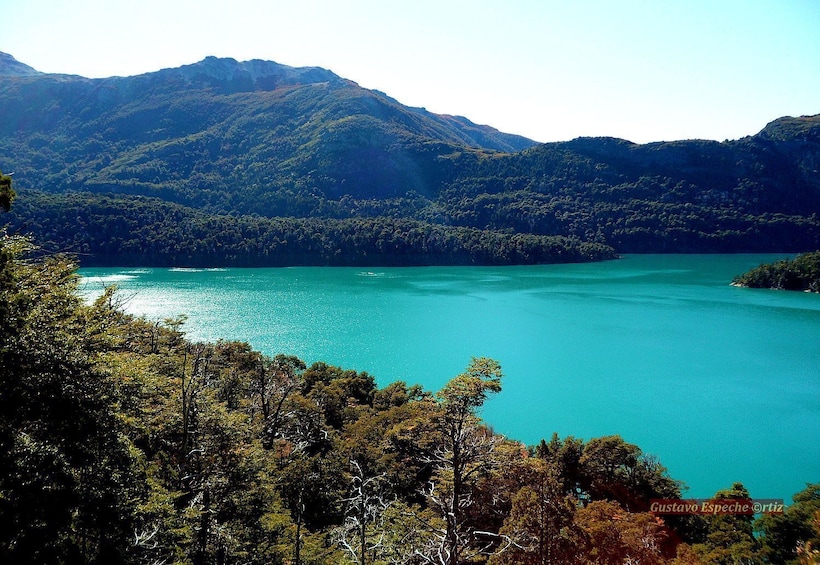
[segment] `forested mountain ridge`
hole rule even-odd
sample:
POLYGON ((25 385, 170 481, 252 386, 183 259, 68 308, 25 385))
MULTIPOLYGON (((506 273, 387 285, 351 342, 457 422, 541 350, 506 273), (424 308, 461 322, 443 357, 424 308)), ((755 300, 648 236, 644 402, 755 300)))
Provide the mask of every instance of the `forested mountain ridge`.
MULTIPOLYGON (((613 138, 580 138, 567 142, 540 144, 459 118, 406 107, 381 92, 367 90, 322 68, 291 68, 271 62, 208 58, 198 63, 137 76, 97 79, 40 73, 5 56, 0 64, 0 170, 14 173, 15 185, 28 206, 9 217, 14 230, 26 224, 48 248, 83 252, 87 264, 116 264, 120 246, 140 247, 132 228, 162 230, 150 217, 173 215, 169 203, 189 208, 188 217, 209 217, 217 241, 231 217, 250 224, 261 218, 413 220, 461 238, 453 228, 468 228, 489 234, 524 234, 537 237, 561 236, 573 245, 594 244, 610 251, 586 256, 590 259, 611 257, 614 252, 705 252, 804 251, 820 247, 820 116, 776 119, 756 135, 725 142, 694 140, 640 144, 613 138), (59 209, 67 205, 88 211, 95 221, 84 230, 111 233, 108 240, 85 239, 59 209), (119 201, 108 213, 99 214, 97 193, 119 201), (130 225, 115 234, 107 226, 130 225)), ((419 263, 481 263, 481 256, 425 254, 419 263)), ((188 263, 238 264, 227 256, 200 256, 191 240, 188 263)), ((566 257, 529 255, 528 262, 566 261, 566 257)), ((304 264, 338 264, 315 255, 303 258, 304 264)), ((371 237, 370 223, 355 221, 358 230, 371 237)), ((500 260, 516 263, 521 252, 500 260)))
MULTIPOLYGON (((26 177, 17 181, 18 188, 37 188, 49 191, 78 190, 156 194, 170 200, 200 205, 214 191, 232 192, 259 182, 275 185, 295 176, 329 187, 356 180, 356 189, 384 196, 385 191, 425 190, 415 177, 430 158, 426 143, 513 151, 533 145, 532 141, 473 124, 463 118, 436 115, 417 108, 408 108, 381 93, 365 89, 321 68, 294 68, 267 61, 242 61, 209 57, 198 63, 136 76, 93 79, 66 75, 0 76, 0 134, 3 140, 2 154, 15 156, 15 172, 26 177)), ((0 166, 6 171, 11 163, 3 162, 0 166)))

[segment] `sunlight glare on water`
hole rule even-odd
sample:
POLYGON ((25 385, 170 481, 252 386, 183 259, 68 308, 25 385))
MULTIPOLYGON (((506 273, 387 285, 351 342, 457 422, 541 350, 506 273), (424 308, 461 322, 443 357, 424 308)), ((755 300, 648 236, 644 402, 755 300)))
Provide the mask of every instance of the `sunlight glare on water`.
POLYGON ((185 314, 188 336, 195 340, 235 339, 245 341, 267 354, 291 353, 310 363, 319 360, 373 374, 381 386, 400 379, 435 391, 465 367, 473 355, 497 358, 505 372, 502 392, 487 403, 482 416, 496 431, 531 445, 556 433, 587 439, 616 433, 658 457, 672 475, 690 485, 689 495, 702 498, 741 480, 754 496, 786 498, 820 478, 820 347, 820 295, 734 288, 728 285, 733 275, 780 256, 753 255, 667 256, 654 255, 593 264, 502 267, 217 269, 82 269, 84 290, 91 297, 110 284, 117 284, 126 310, 153 320, 185 314))

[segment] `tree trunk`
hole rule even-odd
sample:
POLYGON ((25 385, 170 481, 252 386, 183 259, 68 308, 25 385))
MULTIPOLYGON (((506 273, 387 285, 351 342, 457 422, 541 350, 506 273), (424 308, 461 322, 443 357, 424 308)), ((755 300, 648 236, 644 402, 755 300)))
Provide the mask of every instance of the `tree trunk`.
POLYGON ((296 535, 294 551, 294 565, 301 565, 301 536, 302 516, 304 508, 302 499, 304 490, 300 489, 297 505, 296 528, 296 535))

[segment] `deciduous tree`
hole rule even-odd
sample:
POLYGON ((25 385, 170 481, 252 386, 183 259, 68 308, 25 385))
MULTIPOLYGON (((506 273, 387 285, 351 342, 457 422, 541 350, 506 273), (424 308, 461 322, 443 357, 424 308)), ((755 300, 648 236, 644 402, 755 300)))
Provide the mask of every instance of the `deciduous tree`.
POLYGON ((131 444, 122 433, 122 424, 114 410, 115 389, 108 374, 97 365, 101 342, 91 334, 98 324, 93 318, 97 314, 81 302, 76 292, 75 263, 64 258, 31 259, 25 256, 34 248, 25 240, 0 233, 0 561, 11 563, 121 561, 129 545, 136 502, 142 495, 131 444))
POLYGON ((577 562, 585 547, 585 536, 583 530, 574 521, 579 502, 577 498, 567 493, 559 478, 559 473, 552 464, 540 458, 527 459, 526 465, 519 471, 523 485, 513 497, 511 511, 500 532, 511 540, 511 545, 506 551, 490 558, 490 565, 526 565, 569 564, 577 562))
POLYGON ((484 426, 477 414, 489 395, 501 391, 502 368, 496 361, 486 358, 474 358, 465 371, 448 382, 436 395, 435 399, 426 400, 428 408, 423 419, 405 426, 404 433, 415 436, 420 459, 432 467, 433 474, 423 493, 429 507, 441 517, 440 530, 429 530, 427 538, 429 542, 420 557, 430 563, 445 565, 456 565, 489 551, 498 542, 498 534, 490 532, 478 531, 466 520, 466 511, 474 502, 472 492, 478 480, 492 471, 497 464, 493 454, 502 439, 484 426))

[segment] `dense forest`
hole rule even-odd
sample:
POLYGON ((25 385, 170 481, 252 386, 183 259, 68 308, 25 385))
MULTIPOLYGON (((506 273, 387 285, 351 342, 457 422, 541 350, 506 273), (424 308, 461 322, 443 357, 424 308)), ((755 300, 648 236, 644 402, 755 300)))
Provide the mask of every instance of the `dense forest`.
POLYGON ((436 264, 472 265, 532 264, 580 262, 615 258, 614 250, 605 244, 583 241, 576 237, 540 235, 445 225, 419 220, 390 217, 318 218, 272 218, 206 214, 198 210, 156 199, 142 198, 127 200, 106 195, 33 193, 22 192, 18 218, 29 218, 13 228, 37 235, 39 241, 46 250, 74 253, 85 266, 108 265, 126 266, 257 267, 308 265, 354 266, 359 265, 403 266, 436 264))
MULTIPOLYGON (((375 376, 318 362, 310 366, 287 353, 268 357, 238 342, 194 343, 184 337, 184 319, 148 320, 124 314, 113 286, 90 305, 80 300, 75 261, 38 250, 28 238, 0 232, 0 560, 4 563, 45 563, 224 564, 233 563, 465 565, 576 564, 816 563, 820 556, 820 484, 808 484, 782 514, 660 516, 649 512, 651 498, 680 498, 685 484, 671 477, 659 461, 618 436, 588 439, 552 436, 531 447, 497 434, 480 417, 482 405, 502 391, 503 369, 492 359, 475 357, 437 393, 398 381, 378 388, 375 376)), ((751 494, 738 482, 715 494, 717 500, 749 499, 751 494)), ((9 176, 0 176, 0 206, 7 211, 14 198, 9 176)))
POLYGON ((6 55, 0 59, 0 170, 11 172, 25 201, 7 218, 12 230, 26 228, 45 248, 77 252, 82 264, 202 265, 359 264, 458 264, 572 261, 608 258, 614 253, 680 252, 806 252, 820 247, 820 115, 776 119, 754 136, 721 142, 697 140, 637 144, 613 138, 581 138, 566 142, 540 144, 456 117, 405 106, 381 92, 367 90, 324 69, 287 67, 272 62, 209 58, 195 64, 132 77, 97 79, 39 73, 6 55), (495 240, 503 241, 503 251, 494 252, 495 240), (302 233, 314 242, 298 243, 302 233))
POLYGON ((763 264, 741 275, 735 277, 732 284, 744 287, 807 291, 816 293, 820 291, 820 250, 799 255, 793 259, 782 260, 767 264, 763 264))

